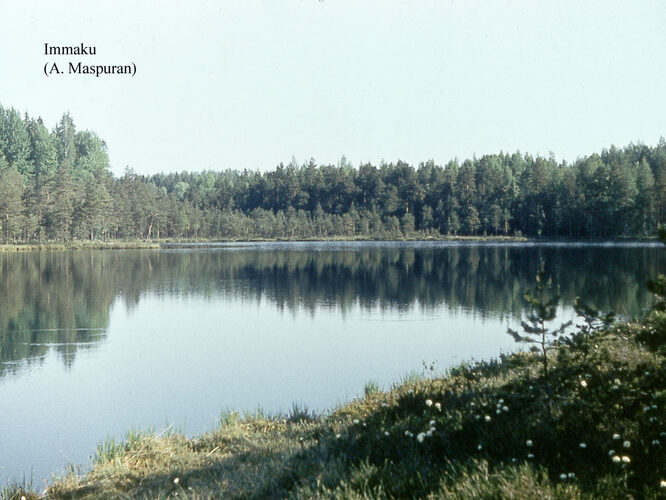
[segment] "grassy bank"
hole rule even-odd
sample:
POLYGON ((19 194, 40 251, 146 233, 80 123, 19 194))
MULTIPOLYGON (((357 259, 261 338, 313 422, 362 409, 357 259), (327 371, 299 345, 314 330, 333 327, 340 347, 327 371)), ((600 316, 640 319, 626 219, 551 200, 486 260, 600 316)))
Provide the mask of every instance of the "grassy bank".
POLYGON ((265 242, 314 242, 319 241, 332 242, 355 241, 488 241, 507 242, 511 241, 520 242, 529 241, 523 237, 495 236, 484 237, 478 236, 463 236, 416 238, 404 238, 400 240, 376 240, 371 237, 334 237, 318 239, 286 238, 229 239, 193 238, 182 239, 136 240, 111 240, 107 241, 95 240, 81 240, 66 242, 55 242, 12 244, 0 244, 0 252, 49 251, 75 250, 82 249, 156 249, 174 244, 182 245, 190 243, 194 244, 207 243, 229 243, 246 242, 250 243, 265 242))
MULTIPOLYGON (((580 239, 537 239, 520 236, 424 236, 407 237, 399 239, 379 239, 365 236, 314 238, 255 238, 249 239, 229 238, 225 239, 215 238, 172 238, 146 241, 142 240, 111 240, 107 241, 93 240, 82 240, 67 242, 56 242, 13 244, 0 244, 0 252, 45 251, 73 250, 82 249, 150 249, 167 248, 175 244, 179 246, 190 244, 196 245, 203 243, 233 243, 290 242, 354 242, 377 241, 404 241, 423 242, 432 241, 481 242, 516 243, 531 242, 551 242, 561 243, 574 242, 581 243, 580 239)), ((638 239, 634 238, 592 239, 583 242, 595 243, 611 241, 619 243, 628 242, 640 242, 649 243, 658 241, 656 237, 638 239)))
POLYGON ((526 237, 510 236, 429 236, 425 237, 422 235, 411 237, 379 239, 366 235, 357 235, 348 237, 338 236, 319 238, 255 238, 245 239, 241 238, 213 239, 209 238, 181 239, 176 239, 172 238, 164 240, 160 240, 160 243, 167 246, 171 243, 185 244, 188 243, 231 243, 246 242, 250 243, 261 242, 353 242, 376 241, 484 241, 507 242, 525 242, 530 240, 526 237))
MULTIPOLYGON (((412 378, 384 391, 369 383, 364 396, 320 417, 298 409, 285 416, 223 414, 217 429, 191 440, 176 432, 129 434, 125 442, 108 441, 98 446, 91 472, 81 477, 74 474, 54 480, 45 493, 52 498, 310 498, 628 498, 662 498, 666 492, 666 362, 663 350, 648 350, 635 339, 663 335, 663 316, 654 316, 642 322, 626 323, 606 329, 580 330, 574 341, 553 345, 546 374, 539 353, 516 353, 493 361, 456 367, 443 376, 412 378)), ((37 497, 36 493, 15 489, 5 491, 5 497, 37 497)))
POLYGON ((162 247, 168 247, 172 244, 185 245, 189 243, 195 244, 206 243, 229 243, 246 242, 250 243, 265 242, 314 242, 319 241, 332 242, 355 241, 490 241, 505 242, 514 241, 518 242, 527 241, 527 238, 517 237, 492 236, 488 237, 463 236, 453 237, 423 238, 406 238, 399 240, 377 240, 367 237, 335 237, 319 239, 315 238, 310 239, 292 238, 263 238, 246 240, 242 239, 217 239, 203 238, 144 240, 111 240, 107 241, 95 240, 81 240, 66 242, 55 242, 12 244, 0 244, 0 252, 53 251, 88 249, 158 249, 162 247))
POLYGON ((87 240, 79 240, 68 242, 49 242, 37 244, 6 244, 0 245, 0 252, 50 251, 77 250, 82 249, 156 249, 160 248, 160 242, 135 240, 113 240, 109 241, 87 240))

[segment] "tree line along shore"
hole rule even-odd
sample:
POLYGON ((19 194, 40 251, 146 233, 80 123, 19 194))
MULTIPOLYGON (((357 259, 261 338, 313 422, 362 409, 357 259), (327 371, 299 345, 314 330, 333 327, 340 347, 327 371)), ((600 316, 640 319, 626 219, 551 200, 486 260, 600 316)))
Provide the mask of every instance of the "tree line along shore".
POLYGON ((353 166, 343 157, 336 165, 318 164, 313 159, 299 165, 295 160, 266 172, 230 170, 141 175, 129 169, 120 177, 112 176, 106 144, 95 132, 77 130, 72 118, 66 113, 51 131, 40 120, 0 106, 0 244, 125 240, 186 239, 258 240, 265 239, 420 239, 467 236, 501 236, 586 239, 647 237, 666 221, 666 141, 662 138, 657 145, 632 144, 619 148, 614 146, 571 162, 516 152, 491 154, 464 160, 452 160, 441 166, 430 160, 415 166, 400 161, 353 166))

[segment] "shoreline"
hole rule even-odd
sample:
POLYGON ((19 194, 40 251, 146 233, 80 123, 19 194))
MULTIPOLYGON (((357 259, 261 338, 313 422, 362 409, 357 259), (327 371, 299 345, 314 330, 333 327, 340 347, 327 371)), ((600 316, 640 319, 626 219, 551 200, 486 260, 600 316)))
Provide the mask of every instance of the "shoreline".
POLYGON ((164 248, 177 247, 197 246, 234 243, 321 243, 386 242, 457 242, 549 244, 649 244, 660 241, 655 237, 643 238, 571 239, 565 238, 534 238, 511 236, 449 236, 445 237, 387 239, 379 239, 367 237, 349 238, 312 238, 308 239, 298 238, 257 238, 247 239, 239 238, 217 239, 206 238, 182 239, 165 239, 145 241, 137 240, 127 241, 123 240, 93 241, 85 240, 66 242, 54 242, 15 244, 0 244, 0 253, 47 251, 148 249, 153 250, 164 248))
POLYGON ((623 497, 658 498, 666 486, 665 437, 661 424, 666 416, 666 395, 661 384, 666 364, 663 353, 649 351, 636 341, 652 320, 648 319, 580 335, 578 344, 558 344, 549 358, 550 373, 543 374, 540 354, 521 351, 488 361, 464 363, 439 376, 426 370, 422 376, 407 378, 383 391, 370 381, 364 389, 364 395, 318 416, 298 406, 284 415, 223 413, 216 428, 191 439, 168 428, 160 433, 131 431, 122 442, 111 438, 98 445, 88 472, 80 475, 73 473, 52 479, 43 493, 38 494, 28 485, 6 486, 6 498, 164 498, 174 496, 189 498, 459 498, 594 498, 623 497))
POLYGON ((89 241, 60 242, 51 242, 31 244, 4 244, 0 245, 0 253, 25 252, 50 251, 87 250, 103 250, 126 249, 159 249, 161 245, 157 242, 127 241, 89 241))

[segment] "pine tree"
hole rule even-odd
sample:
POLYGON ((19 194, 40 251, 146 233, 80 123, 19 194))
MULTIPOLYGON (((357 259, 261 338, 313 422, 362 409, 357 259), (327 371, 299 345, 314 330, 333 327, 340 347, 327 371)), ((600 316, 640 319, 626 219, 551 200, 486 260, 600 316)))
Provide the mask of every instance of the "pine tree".
POLYGON ((46 231, 49 238, 56 240, 65 241, 70 239, 72 235, 72 231, 75 190, 75 185, 73 181, 69 170, 65 164, 61 164, 57 171, 53 186, 53 196, 52 201, 48 208, 47 216, 46 231))
POLYGON ((58 165, 67 167, 71 172, 75 166, 76 158, 76 147, 75 142, 76 132, 72 117, 68 113, 63 115, 55 129, 55 138, 58 165))
POLYGON ((24 183, 22 175, 14 168, 6 168, 6 161, 0 152, 0 223, 2 239, 5 243, 16 242, 20 237, 22 229, 24 225, 24 218, 23 214, 24 210, 23 196, 24 192, 24 183))
POLYGON ((572 322, 567 322, 554 329, 550 329, 548 324, 555 319, 559 296, 551 292, 551 283, 545 279, 545 274, 542 270, 536 277, 536 284, 533 290, 525 293, 524 297, 528 307, 527 319, 520 321, 524 334, 510 328, 507 330, 516 342, 534 344, 536 347, 536 351, 540 353, 544 377, 548 377, 548 351, 552 349, 555 339, 570 326, 572 322))

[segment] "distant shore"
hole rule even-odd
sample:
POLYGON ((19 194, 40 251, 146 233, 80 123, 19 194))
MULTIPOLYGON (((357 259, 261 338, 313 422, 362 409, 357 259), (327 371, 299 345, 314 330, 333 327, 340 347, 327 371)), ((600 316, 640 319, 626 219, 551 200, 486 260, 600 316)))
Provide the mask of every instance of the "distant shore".
POLYGON ((81 241, 61 242, 51 242, 28 244, 6 244, 0 245, 0 253, 42 251, 86 250, 95 249, 160 249, 160 243, 151 241, 124 241, 120 240, 112 241, 99 241, 79 240, 81 241))
POLYGON ((568 243, 598 243, 602 242, 619 243, 650 243, 658 241, 656 237, 646 238, 614 238, 592 239, 543 238, 539 239, 520 236, 460 236, 422 237, 391 239, 381 239, 360 236, 355 238, 341 237, 317 238, 252 238, 248 239, 238 238, 186 238, 180 239, 174 238, 155 240, 80 240, 65 242, 51 242, 20 244, 0 244, 0 253, 35 251, 88 250, 97 249, 104 250, 127 249, 154 249, 167 248, 172 245, 181 246, 207 244, 281 242, 365 242, 372 241, 383 242, 445 242, 450 241, 473 242, 495 242, 568 243))

